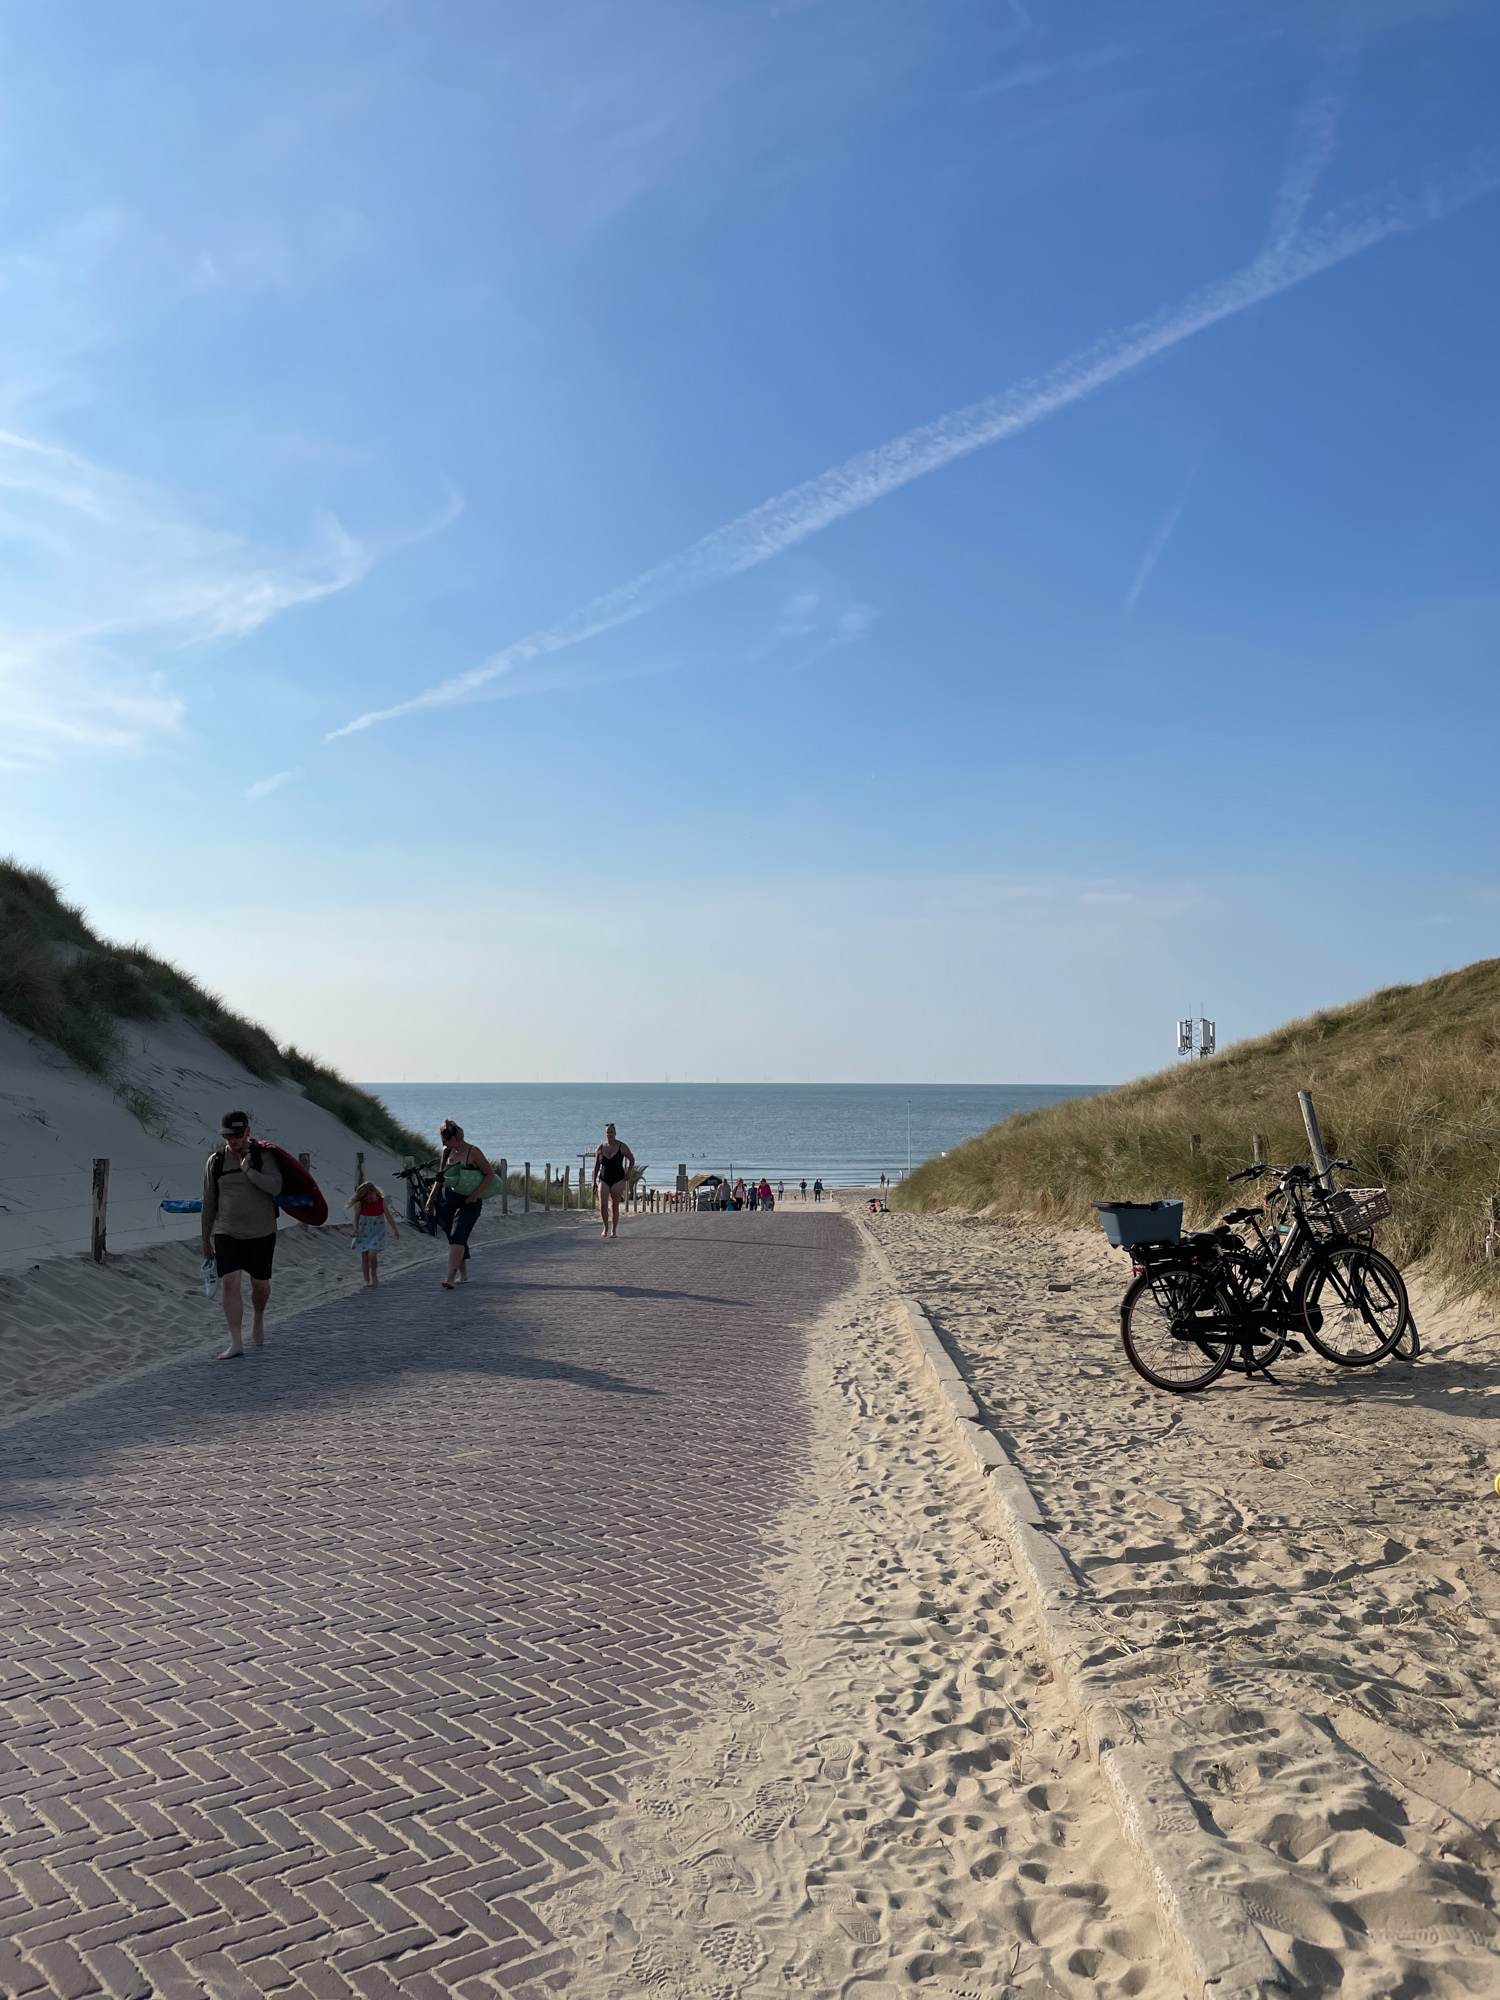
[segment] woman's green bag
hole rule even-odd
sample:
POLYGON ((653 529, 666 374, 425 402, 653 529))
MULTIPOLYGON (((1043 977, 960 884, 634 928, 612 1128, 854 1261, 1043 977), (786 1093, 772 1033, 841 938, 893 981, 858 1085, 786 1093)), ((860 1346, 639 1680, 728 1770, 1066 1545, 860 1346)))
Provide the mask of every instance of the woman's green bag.
POLYGON ((472 1166, 455 1164, 444 1169, 443 1180, 445 1188, 465 1199, 475 1193, 488 1177, 486 1173, 472 1166))

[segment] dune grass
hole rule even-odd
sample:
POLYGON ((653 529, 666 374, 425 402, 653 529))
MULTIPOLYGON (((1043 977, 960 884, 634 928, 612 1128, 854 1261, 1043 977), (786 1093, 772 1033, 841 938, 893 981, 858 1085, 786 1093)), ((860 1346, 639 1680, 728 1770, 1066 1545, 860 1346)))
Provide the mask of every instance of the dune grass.
POLYGON ((165 1020, 175 1014, 196 1025, 251 1075, 268 1082, 290 1079, 300 1085, 308 1099, 332 1113, 359 1136, 398 1155, 427 1153, 432 1142, 400 1124, 380 1100, 291 1046, 281 1050, 267 1030, 232 1011, 189 976, 139 945, 119 946, 96 936, 81 910, 65 902, 54 879, 11 860, 0 860, 0 1015, 60 1048, 77 1066, 109 1083, 124 1104, 149 1128, 160 1114, 154 1100, 127 1076, 121 1023, 165 1020))
POLYGON ((1226 1175, 1251 1161, 1254 1134, 1265 1134, 1267 1159, 1282 1165, 1309 1157, 1296 1092, 1312 1089, 1328 1151, 1356 1162, 1349 1184, 1387 1186, 1395 1213, 1379 1232, 1382 1246, 1404 1263, 1420 1258, 1455 1290, 1500 1292, 1500 1266, 1483 1257, 1490 1202, 1500 1191, 1500 960, 1485 960, 1418 985, 1385 989, 1344 1007, 1323 1011, 1200 1061, 1186 1062, 1110 1092, 1016 1115, 919 1169, 895 1196, 901 1208, 1001 1213, 1096 1226, 1093 1200, 1184 1198, 1186 1223, 1202 1225, 1235 1199, 1255 1200, 1226 1187, 1226 1175))

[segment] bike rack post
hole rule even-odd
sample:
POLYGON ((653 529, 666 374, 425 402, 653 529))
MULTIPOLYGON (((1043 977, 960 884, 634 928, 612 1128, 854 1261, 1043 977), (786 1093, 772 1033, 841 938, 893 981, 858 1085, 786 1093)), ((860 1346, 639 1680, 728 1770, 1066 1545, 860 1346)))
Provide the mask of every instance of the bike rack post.
POLYGON ((1332 1170, 1317 1119, 1311 1092, 1303 1089, 1297 1095, 1319 1184, 1326 1189, 1332 1189, 1332 1170))

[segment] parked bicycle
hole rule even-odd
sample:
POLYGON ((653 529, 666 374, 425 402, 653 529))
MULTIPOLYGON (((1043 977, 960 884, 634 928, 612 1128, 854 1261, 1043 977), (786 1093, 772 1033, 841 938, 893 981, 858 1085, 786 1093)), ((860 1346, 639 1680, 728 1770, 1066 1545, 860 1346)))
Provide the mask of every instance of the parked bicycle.
MULTIPOLYGON (((1258 1163, 1229 1178, 1231 1182, 1276 1177, 1265 1206, 1231 1208, 1214 1229, 1130 1244, 1136 1275, 1120 1306, 1122 1339, 1129 1361, 1149 1383, 1169 1391, 1186 1392, 1205 1388, 1229 1367, 1261 1374, 1303 1338, 1330 1362, 1349 1367, 1374 1365, 1406 1340, 1416 1346, 1406 1289, 1398 1268, 1373 1245, 1373 1224, 1392 1212, 1384 1189, 1325 1189, 1308 1167, 1275 1168, 1258 1163), (1247 1225, 1254 1241, 1235 1232, 1247 1225)), ((1125 1205, 1113 1204, 1116 1232, 1120 1233, 1125 1205)))
POLYGON ((408 1191, 406 1204, 407 1220, 412 1227, 430 1235, 440 1234, 440 1226, 435 1215, 429 1212, 427 1205, 438 1177, 439 1163, 436 1158, 398 1170, 396 1177, 406 1182, 408 1191))

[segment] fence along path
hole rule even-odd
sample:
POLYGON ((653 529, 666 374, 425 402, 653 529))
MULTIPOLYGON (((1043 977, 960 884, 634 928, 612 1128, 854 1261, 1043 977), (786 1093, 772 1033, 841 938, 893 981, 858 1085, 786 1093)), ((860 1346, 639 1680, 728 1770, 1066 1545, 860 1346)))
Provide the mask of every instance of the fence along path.
POLYGON ((590 1835, 657 1733, 702 1706, 725 1638, 757 1599, 763 1538, 800 1470, 802 1326, 853 1277, 852 1232, 834 1215, 775 1215, 753 1237, 730 1218, 646 1218, 608 1244, 587 1231, 547 1233, 475 1257, 472 1284, 450 1297, 424 1274, 308 1312, 241 1364, 181 1363, 8 1431, 0 1505, 0 1556, 9 1582, 0 1634, 0 1815, 5 1823, 0 1990, 63 2000, 283 1996, 541 1994, 566 1960, 546 1921, 546 1895, 589 1861, 590 1835))

